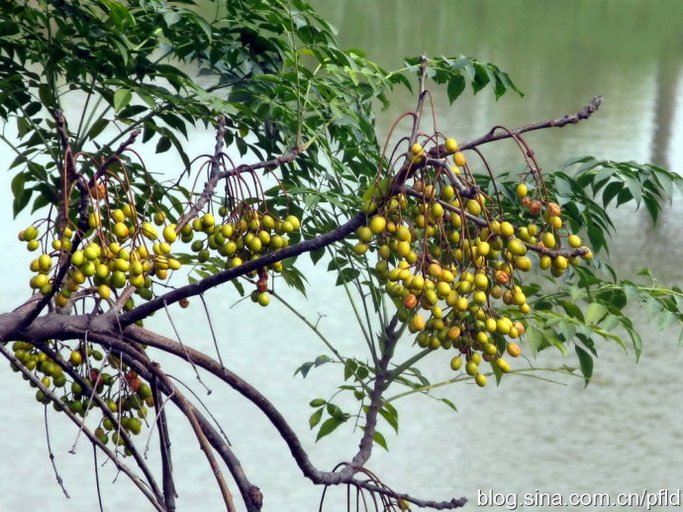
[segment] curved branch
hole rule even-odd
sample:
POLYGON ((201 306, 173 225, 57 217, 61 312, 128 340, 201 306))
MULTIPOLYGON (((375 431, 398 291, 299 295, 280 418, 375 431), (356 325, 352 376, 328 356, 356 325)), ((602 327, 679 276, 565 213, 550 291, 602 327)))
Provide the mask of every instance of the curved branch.
MULTIPOLYGON (((470 149, 477 146, 499 140, 510 138, 523 133, 548 128, 561 128, 569 124, 575 124, 592 116, 600 107, 602 103, 602 96, 595 96, 584 108, 575 114, 562 116, 562 117, 543 122, 537 122, 512 130, 507 130, 502 133, 496 133, 499 127, 495 127, 486 134, 480 137, 464 143, 460 145, 459 150, 470 149)), ((450 154, 443 149, 443 156, 450 154)))

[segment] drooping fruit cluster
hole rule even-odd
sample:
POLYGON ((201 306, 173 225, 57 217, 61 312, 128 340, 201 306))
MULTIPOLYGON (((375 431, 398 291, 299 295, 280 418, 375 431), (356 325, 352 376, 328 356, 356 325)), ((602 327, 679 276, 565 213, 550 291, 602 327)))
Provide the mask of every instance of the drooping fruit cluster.
MULTIPOLYGON (((71 252, 74 229, 67 227, 52 240, 51 251, 45 251, 30 263, 30 269, 35 273, 30 282, 31 287, 46 295, 52 292, 57 269, 65 262, 69 267, 67 275, 54 297, 56 307, 66 307, 70 300, 97 294, 104 302, 119 294, 119 290, 131 285, 140 297, 147 300, 153 297, 153 278, 162 281, 168 279, 172 271, 179 270, 183 264, 206 264, 212 257, 221 260, 223 268, 232 268, 289 244, 289 236, 300 229, 300 219, 293 215, 287 215, 281 220, 268 213, 263 213, 244 206, 230 210, 225 206, 219 208, 220 222, 209 212, 202 213, 181 227, 168 221, 163 211, 156 211, 149 220, 138 214, 133 204, 124 204, 119 208, 93 207, 88 219, 89 231, 83 234, 83 240, 78 250, 71 252), (189 245, 187 252, 178 252, 178 241, 189 245)), ((41 237, 38 227, 29 226, 19 234, 19 239, 27 242, 27 250, 34 251, 46 243, 47 233, 41 237)), ((268 305, 267 274, 264 267, 252 299, 262 305, 268 305)), ((282 262, 275 262, 270 268, 277 272, 282 270, 282 262)), ((134 300, 127 300, 123 309, 133 308, 134 300)))
POLYGON ((521 348, 513 341, 525 333, 524 317, 531 309, 523 288, 522 275, 536 266, 557 276, 591 255, 578 236, 566 233, 559 206, 546 198, 530 199, 528 184, 517 184, 516 192, 527 213, 524 222, 511 222, 499 213, 494 214, 493 201, 476 184, 454 139, 447 139, 446 143, 427 152, 417 142, 411 146, 406 159, 407 179, 398 185, 383 185, 388 192, 384 197, 372 196, 375 208, 366 225, 357 230, 358 243, 354 247, 354 253, 361 255, 371 250, 377 253, 376 272, 385 289, 399 309, 399 318, 406 322, 419 347, 433 349, 456 349, 459 353, 451 359, 451 368, 460 371, 465 357, 464 370, 481 386, 486 385, 486 376, 478 369, 482 360, 490 363, 496 375, 508 372, 511 368, 504 354, 517 358, 521 348), (448 155, 453 155, 454 167, 449 164, 448 155))
MULTIPOLYGON (((12 349, 17 360, 36 375, 44 386, 60 397, 60 401, 51 403, 56 411, 60 411, 67 407, 71 412, 85 418, 95 418, 96 426, 93 433, 104 444, 110 443, 121 446, 125 444, 121 431, 134 435, 139 434, 148 414, 148 408, 154 406, 151 387, 116 357, 110 354, 106 359, 103 353, 89 344, 82 344, 72 351, 66 344, 54 341, 47 342, 58 361, 29 343, 17 341, 12 344, 12 349), (63 370, 62 365, 78 374, 87 388, 70 376, 63 370), (101 399, 101 404, 87 391, 88 387, 95 390, 97 397, 101 399), (91 361, 96 362, 101 369, 97 369, 90 365, 91 361)), ((35 397, 37 401, 46 404, 51 402, 45 392, 38 388, 35 397)), ((126 447, 125 454, 130 453, 126 447)))

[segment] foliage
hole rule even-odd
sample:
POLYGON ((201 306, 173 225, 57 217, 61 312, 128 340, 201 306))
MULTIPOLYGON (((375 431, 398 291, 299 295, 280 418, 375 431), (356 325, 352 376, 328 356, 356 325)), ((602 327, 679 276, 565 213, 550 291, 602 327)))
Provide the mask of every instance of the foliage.
MULTIPOLYGON (((14 215, 29 209, 32 221, 18 237, 40 255, 31 262, 33 295, 14 312, 0 315, 0 351, 38 390, 35 399, 67 414, 134 482, 158 510, 174 510, 175 485, 165 464, 162 486, 157 485, 134 439, 144 423, 157 425, 162 461, 170 460, 165 409, 159 405, 166 398, 183 412, 201 444, 229 510, 235 506, 215 456, 225 462, 248 510, 261 510, 261 495, 244 474, 220 432, 147 353, 161 350, 219 378, 258 406, 277 429, 305 476, 321 486, 345 484, 382 497, 388 509, 405 509, 407 503, 436 508, 462 507, 464 500, 436 502, 399 494, 364 476, 374 443, 388 450, 386 427, 399 433, 398 399, 414 392, 429 396, 447 384, 474 380, 478 385, 522 371, 519 340, 533 353, 552 347, 566 354, 573 349, 582 375, 588 385, 601 339, 632 347, 638 358, 643 344, 627 313, 629 305, 645 305, 663 327, 683 322, 683 292, 660 284, 648 273, 646 284, 620 279, 607 262, 612 209, 643 205, 655 222, 675 187, 683 188, 681 176, 655 166, 581 158, 552 173, 540 169, 525 141, 526 133, 586 120, 600 107, 597 99, 576 114, 515 129, 499 128, 461 145, 438 130, 438 118, 424 121, 424 102, 434 84, 443 84, 451 104, 469 87, 476 93, 488 87, 497 99, 509 92, 522 93, 499 67, 467 57, 409 58, 402 69, 386 72, 358 49, 340 50, 331 26, 302 1, 237 0, 229 4, 150 0, 43 0, 3 3, 0 30, 0 116, 16 137, 4 129, 0 137, 17 155, 11 165, 14 215), (313 398, 309 423, 317 441, 350 423, 361 428, 359 451, 338 472, 314 469, 293 430, 260 392, 213 357, 139 326, 150 314, 199 295, 211 323, 202 292, 227 282, 262 306, 277 298, 319 337, 327 351, 294 371, 306 379, 315 368, 339 365, 344 379, 334 396, 313 398), (325 262, 350 301, 368 351, 346 355, 271 285, 276 278, 303 294, 309 285, 296 260, 307 252, 314 263, 325 262), (375 108, 386 105, 397 84, 415 92, 417 106, 392 126, 392 135, 410 125, 394 147, 383 147, 375 133, 375 108), (525 167, 518 173, 492 172, 481 147, 510 137, 518 143, 525 167), (436 384, 418 368, 421 359, 441 356, 454 371, 454 378, 436 384), (187 154, 190 133, 215 129, 215 146, 203 155, 187 154), (172 152, 177 169, 160 169, 152 155, 172 152), (395 353, 398 342, 418 345, 403 361, 395 353), (345 411, 344 394, 358 403, 355 411, 345 411), (76 99, 83 107, 75 113, 68 107, 76 99), (181 282, 181 267, 188 270, 188 283, 181 282)), ((447 397, 434 397, 455 411, 456 405, 447 397)))

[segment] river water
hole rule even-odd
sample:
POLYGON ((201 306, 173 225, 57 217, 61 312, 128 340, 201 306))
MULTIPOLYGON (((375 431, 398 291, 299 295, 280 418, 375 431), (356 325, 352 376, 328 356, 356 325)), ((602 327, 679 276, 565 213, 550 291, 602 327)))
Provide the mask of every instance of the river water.
MULTIPOLYGON (((541 0, 477 1, 395 0, 320 2, 321 10, 339 30, 342 45, 369 49, 370 56, 388 68, 401 65, 401 57, 421 54, 464 54, 495 63, 511 74, 526 98, 503 97, 498 103, 487 89, 474 97, 468 94, 452 108, 436 90, 435 111, 442 131, 464 141, 481 134, 496 123, 512 127, 577 111, 594 95, 602 94, 605 106, 589 122, 528 137, 546 169, 570 157, 590 154, 604 158, 655 162, 683 173, 683 8, 681 2, 644 0, 546 2, 541 0)), ((399 401, 400 435, 384 430, 391 451, 376 450, 369 467, 396 489, 427 498, 469 497, 466 510, 476 510, 478 492, 493 492, 510 501, 509 493, 608 493, 675 492, 682 488, 683 460, 683 358, 676 329, 659 333, 643 311, 632 311, 646 342, 640 362, 614 345, 600 343, 594 382, 586 389, 580 379, 554 378, 557 384, 526 378, 506 378, 500 387, 451 386, 441 392, 458 407, 458 414, 426 398, 410 397, 399 401)), ((317 467, 330 468, 354 452, 357 437, 349 427, 317 444, 307 426, 309 399, 330 396, 341 377, 340 368, 322 366, 305 380, 292 376, 296 367, 326 351, 312 333, 278 303, 257 312, 251 304, 241 303, 228 285, 207 296, 225 364, 261 389, 281 410, 299 434, 317 467)), ((18 512, 48 508, 54 511, 86 512, 97 509, 92 452, 81 439, 74 455, 67 453, 76 437, 64 418, 50 414, 50 431, 57 464, 72 499, 64 499, 49 465, 41 410, 32 399, 33 391, 5 367, 0 367, 0 512, 18 512)), ((321 491, 302 477, 275 431, 251 406, 207 377, 203 380, 215 391, 208 397, 191 373, 172 366, 175 375, 191 385, 220 420, 251 480, 264 491, 266 511, 316 510, 321 491)), ((625 209, 615 216, 619 235, 611 241, 611 261, 627 277, 646 266, 666 285, 682 285, 683 211, 680 194, 674 207, 668 207, 655 227, 644 212, 625 209)), ((319 327, 345 354, 362 350, 363 343, 344 295, 323 268, 304 264, 310 283, 308 298, 288 292, 290 302, 314 321, 321 315, 319 327)), ((179 421, 172 424, 180 510, 220 511, 220 499, 210 472, 188 430, 179 421)), ((27 294, 28 256, 14 237, 30 220, 26 215, 0 226, 5 255, 0 311, 11 309, 27 294)), ((149 510, 123 475, 116 480, 109 463, 100 470, 105 510, 149 510)), ((213 349, 204 315, 198 307, 172 313, 184 342, 211 353, 213 349)), ((412 108, 413 98, 400 91, 390 109, 381 115, 380 135, 399 114, 412 108)), ((0 218, 11 218, 10 173, 0 173, 0 218)), ((450 376, 446 361, 435 356, 422 367, 436 380, 450 376)), ((199 154, 212 148, 212 134, 198 131, 190 136, 189 147, 199 154)), ((531 362, 538 367, 565 363, 560 353, 546 353, 531 362)), ((517 164, 509 147, 490 154, 496 165, 517 164)), ((169 321, 159 313, 149 325, 172 336, 169 321)), ((335 494, 324 510, 342 510, 341 494, 335 494)), ((4 148, 0 160, 3 169, 13 157, 4 148)), ((634 505, 610 510, 645 510, 634 505)), ((608 510, 594 505, 583 509, 608 510)))

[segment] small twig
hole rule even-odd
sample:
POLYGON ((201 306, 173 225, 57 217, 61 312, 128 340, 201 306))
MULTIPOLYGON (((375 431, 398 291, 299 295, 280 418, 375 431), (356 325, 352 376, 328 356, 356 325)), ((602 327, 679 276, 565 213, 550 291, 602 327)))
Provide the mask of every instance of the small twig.
POLYGON ((101 491, 99 475, 99 470, 97 460, 97 447, 92 444, 95 473, 95 477, 96 489, 98 500, 98 504, 100 512, 104 511, 103 507, 101 491))
POLYGON ((208 306, 205 300, 203 293, 200 293, 199 296, 203 305, 213 341, 217 356, 221 366, 224 366, 220 351, 218 345, 217 339, 209 311, 208 306))
MULTIPOLYGON (((176 327, 171 315, 165 302, 164 303, 164 309, 178 341, 182 348, 185 350, 185 346, 176 327)), ((186 351, 186 359, 191 365, 195 373, 196 377, 199 382, 206 390, 208 395, 211 395, 212 391, 202 380, 198 371, 195 365, 189 357, 186 351)))
POLYGON ((46 442, 48 450, 50 462, 51 462, 57 482, 61 488, 66 498, 69 499, 70 497, 68 492, 64 485, 63 480, 60 475, 56 466, 55 460, 55 456, 51 448, 50 436, 49 429, 47 413, 47 405, 45 405, 44 410, 44 421, 46 437, 46 442))

